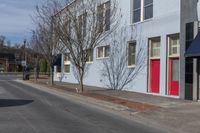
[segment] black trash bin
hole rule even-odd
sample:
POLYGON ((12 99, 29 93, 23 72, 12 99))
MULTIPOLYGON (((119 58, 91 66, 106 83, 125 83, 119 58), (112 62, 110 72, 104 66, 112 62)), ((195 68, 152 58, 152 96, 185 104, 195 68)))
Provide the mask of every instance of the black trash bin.
POLYGON ((23 78, 23 80, 29 80, 30 76, 30 69, 27 65, 24 69, 23 78))

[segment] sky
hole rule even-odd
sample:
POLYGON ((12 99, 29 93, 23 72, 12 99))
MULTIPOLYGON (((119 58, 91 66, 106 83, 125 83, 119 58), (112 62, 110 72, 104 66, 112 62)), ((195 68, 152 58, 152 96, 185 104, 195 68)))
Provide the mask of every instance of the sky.
POLYGON ((35 5, 39 3, 42 0, 0 0, 0 35, 2 35, 6 36, 7 40, 10 40, 12 44, 17 43, 22 43, 25 38, 30 38, 31 34, 31 29, 35 28, 34 27, 31 16, 32 16, 34 11, 35 5))

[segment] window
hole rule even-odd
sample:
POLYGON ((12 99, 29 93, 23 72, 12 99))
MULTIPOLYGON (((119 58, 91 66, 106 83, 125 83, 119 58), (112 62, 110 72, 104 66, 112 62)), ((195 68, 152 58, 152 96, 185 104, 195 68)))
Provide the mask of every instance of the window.
POLYGON ((144 0, 144 20, 149 19, 153 17, 153 0, 144 0))
POLYGON ((172 68, 172 80, 175 81, 179 81, 179 69, 180 71, 179 66, 179 60, 173 60, 172 65, 173 63, 172 68))
POLYGON ((180 52, 180 46, 179 35, 172 35, 170 36, 169 37, 169 56, 179 56, 180 52))
POLYGON ((135 23, 140 21, 141 19, 141 0, 134 0, 133 5, 133 22, 135 23))
POLYGON ((62 21, 61 24, 62 22, 61 26, 62 24, 65 25, 61 28, 65 28, 63 30, 67 32, 65 33, 69 36, 71 36, 71 27, 72 29, 71 24, 71 20, 70 19, 66 17, 62 17, 62 21))
POLYGON ((128 66, 134 66, 136 62, 135 58, 136 60, 136 42, 130 42, 128 48, 128 66))
POLYGON ((153 17, 153 0, 133 0, 133 9, 132 22, 134 23, 139 22, 144 20, 149 19, 153 17))
POLYGON ((64 58, 64 73, 70 73, 70 63, 71 65, 70 60, 70 54, 66 54, 64 58))
POLYGON ((89 62, 93 62, 93 49, 89 49, 87 50, 86 51, 86 56, 87 64, 89 62))
POLYGON ((87 26, 86 28, 87 24, 86 26, 87 22, 87 13, 85 13, 83 14, 78 17, 79 25, 80 35, 81 37, 85 37, 86 35, 86 30, 87 26))
POLYGON ((99 47, 97 50, 97 57, 99 58, 103 58, 104 56, 104 47, 99 47))
POLYGON ((150 54, 151 58, 159 58, 160 56, 160 38, 152 38, 154 39, 150 39, 150 54))
POLYGON ((102 4, 97 7, 97 18, 99 29, 99 31, 100 33, 104 31, 110 30, 110 21, 111 9, 110 11, 111 4, 110 0, 102 4))
POLYGON ((98 26, 99 30, 98 28, 99 32, 103 32, 103 15, 104 17, 103 13, 103 9, 104 5, 103 4, 99 6, 98 5, 97 11, 98 9, 97 13, 98 11, 97 15, 99 16, 97 16, 98 26))
POLYGON ((111 8, 111 2, 109 1, 105 3, 105 31, 111 30, 110 29, 110 22, 111 24, 110 19, 111 11, 110 6, 111 8))
POLYGON ((101 46, 103 47, 98 47, 97 50, 97 58, 106 58, 110 56, 110 46, 101 46))
POLYGON ((109 57, 110 55, 110 46, 106 46, 105 48, 104 46, 104 52, 105 50, 104 54, 104 57, 109 57))
POLYGON ((64 65, 64 72, 66 73, 70 73, 70 65, 64 65))

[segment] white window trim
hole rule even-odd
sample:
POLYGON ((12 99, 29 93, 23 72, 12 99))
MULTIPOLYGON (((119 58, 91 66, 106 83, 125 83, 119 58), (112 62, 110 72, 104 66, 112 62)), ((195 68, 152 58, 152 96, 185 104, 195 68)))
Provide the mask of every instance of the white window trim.
POLYGON ((70 65, 72 63, 69 61, 64 61, 64 65, 70 65))
POLYGON ((135 65, 128 65, 127 67, 128 69, 132 69, 136 67, 136 63, 135 65))
POLYGON ((93 64, 93 61, 87 61, 86 64, 93 64))
MULTIPOLYGON (((108 45, 104 46, 97 47, 97 55, 96 59, 100 60, 101 59, 107 59, 111 56, 105 57, 105 49, 107 46, 111 47, 108 45), (99 52, 99 48, 100 48, 103 47, 103 57, 99 57, 98 52, 99 52)), ((109 52, 110 54, 110 51, 109 52)))
POLYGON ((141 17, 140 15, 141 18, 140 19, 142 23, 144 20, 144 0, 141 0, 141 15, 140 13, 141 17))

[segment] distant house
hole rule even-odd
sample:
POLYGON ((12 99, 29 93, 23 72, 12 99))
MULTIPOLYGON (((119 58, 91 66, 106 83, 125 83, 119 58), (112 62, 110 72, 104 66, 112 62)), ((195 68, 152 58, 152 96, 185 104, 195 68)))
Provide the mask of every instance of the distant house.
POLYGON ((0 53, 0 71, 10 72, 14 72, 15 70, 16 63, 15 59, 15 55, 11 53, 0 53))

